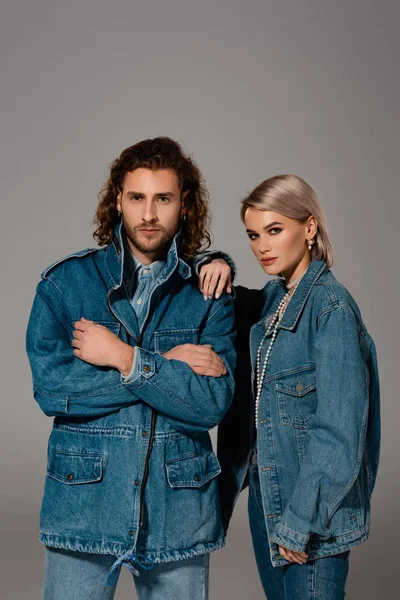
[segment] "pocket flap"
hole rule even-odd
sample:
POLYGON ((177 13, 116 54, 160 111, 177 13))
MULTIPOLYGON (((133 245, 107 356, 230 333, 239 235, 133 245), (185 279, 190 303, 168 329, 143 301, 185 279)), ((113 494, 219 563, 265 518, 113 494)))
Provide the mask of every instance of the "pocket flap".
POLYGON ((276 389, 281 425, 293 427, 300 429, 307 429, 311 417, 315 412, 317 408, 316 373, 314 366, 307 366, 287 375, 283 374, 281 378, 277 381, 275 388, 276 389))
POLYGON ((174 461, 166 464, 166 472, 169 485, 174 488, 187 487, 200 487, 216 476, 221 472, 221 467, 215 454, 211 451, 200 455, 184 459, 174 461))
POLYGON ((283 378, 276 383, 275 389, 279 392, 289 394, 294 396, 301 397, 305 395, 311 391, 316 389, 316 383, 315 370, 309 371, 302 372, 283 378))
POLYGON ((52 478, 68 485, 96 482, 102 480, 103 470, 103 456, 98 454, 84 453, 73 453, 58 451, 53 451, 49 457, 47 475, 52 478))

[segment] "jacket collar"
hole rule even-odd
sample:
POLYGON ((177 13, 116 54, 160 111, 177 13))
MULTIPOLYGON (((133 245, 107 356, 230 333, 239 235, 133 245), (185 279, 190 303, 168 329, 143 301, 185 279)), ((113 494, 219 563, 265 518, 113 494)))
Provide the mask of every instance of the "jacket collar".
MULTIPOLYGON (((107 264, 109 273, 113 287, 121 287, 123 280, 123 272, 125 251, 122 234, 122 220, 117 226, 114 231, 113 239, 111 243, 108 247, 107 258, 107 264)), ((168 279, 176 269, 183 279, 187 279, 191 277, 192 273, 191 267, 178 255, 181 233, 179 230, 172 240, 171 245, 166 258, 166 263, 160 277, 160 284, 168 279)))
MULTIPOLYGON (((306 272, 300 281, 298 286, 292 298, 291 299, 280 324, 280 328, 288 330, 293 330, 296 326, 313 287, 322 274, 327 270, 327 266, 325 262, 317 260, 313 260, 310 264, 306 272)), ((282 297, 287 292, 284 280, 276 280, 277 284, 282 286, 282 297)), ((274 312, 278 307, 274 305, 274 312)))
POLYGON ((164 269, 166 262, 165 260, 158 260, 154 261, 148 265, 143 265, 131 251, 127 242, 126 237, 124 237, 124 272, 123 277, 125 286, 129 286, 131 285, 140 278, 140 272, 147 273, 147 277, 151 279, 153 286, 164 269))

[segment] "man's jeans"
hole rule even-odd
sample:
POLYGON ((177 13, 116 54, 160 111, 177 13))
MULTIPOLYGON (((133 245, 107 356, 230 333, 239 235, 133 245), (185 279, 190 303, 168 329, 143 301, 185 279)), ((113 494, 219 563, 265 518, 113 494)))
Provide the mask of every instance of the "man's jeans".
MULTIPOLYGON (((69 551, 50 548, 46 548, 45 563, 45 580, 43 588, 43 600, 113 600, 117 583, 112 586, 107 585, 107 578, 110 570, 115 560, 115 556, 90 554, 69 551)), ((152 570, 141 570, 138 577, 134 576, 134 582, 139 600, 208 600, 209 564, 209 554, 167 563, 157 563, 152 570)))
POLYGON ((250 465, 249 476, 249 495, 248 508, 251 532, 258 570, 265 594, 268 600, 342 600, 345 596, 345 586, 348 572, 349 556, 349 551, 336 555, 308 562, 302 565, 294 564, 281 567, 273 567, 271 563, 268 539, 262 503, 256 451, 255 451, 250 465))

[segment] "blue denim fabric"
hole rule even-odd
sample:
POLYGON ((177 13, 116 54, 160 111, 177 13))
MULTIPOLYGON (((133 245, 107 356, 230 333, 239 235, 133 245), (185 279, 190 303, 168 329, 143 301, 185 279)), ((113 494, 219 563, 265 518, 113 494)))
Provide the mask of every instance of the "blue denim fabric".
MULTIPOLYGON (((153 289, 157 286, 158 280, 165 266, 165 261, 161 260, 155 261, 149 265, 144 266, 131 252, 124 235, 124 248, 125 254, 123 278, 125 293, 133 308, 137 317, 139 332, 142 333, 145 318, 148 311, 148 306, 153 289)), ((127 377, 123 378, 123 382, 131 381, 135 379, 140 375, 140 371, 138 361, 138 353, 135 354, 131 370, 127 377)))
MULTIPOLYGON (((280 566, 286 562, 278 553, 278 544, 296 551, 307 551, 311 560, 341 553, 365 541, 368 537, 370 524, 370 499, 375 483, 379 458, 380 434, 379 382, 375 346, 363 323, 358 306, 347 290, 335 278, 324 262, 313 260, 303 277, 285 312, 269 359, 259 404, 257 440, 262 501, 273 566, 280 566)), ((247 442, 238 447, 223 424, 217 447, 231 476, 223 475, 227 484, 220 489, 223 512, 229 516, 239 491, 245 485, 249 452, 254 440, 254 429, 247 442)), ((269 281, 263 290, 264 306, 256 324, 251 327, 250 346, 253 385, 249 387, 249 393, 236 397, 230 414, 237 404, 248 402, 254 420, 254 392, 254 372, 259 345, 276 310, 287 290, 281 279, 269 281)), ((271 338, 271 333, 262 344, 261 366, 271 338)))
POLYGON ((144 265, 132 254, 124 236, 124 250, 125 254, 123 279, 126 295, 135 311, 138 320, 139 330, 143 328, 144 319, 148 309, 148 302, 150 298, 152 290, 156 287, 159 278, 165 266, 165 261, 159 259, 148 265, 144 265))
MULTIPOLYGON (((43 589, 43 600, 113 600, 118 582, 111 586, 107 585, 106 580, 114 559, 110 556, 80 553, 57 549, 47 548, 45 558, 45 579, 43 589)), ((178 598, 182 600, 207 600, 209 584, 209 554, 175 562, 158 564, 150 571, 141 571, 139 577, 134 577, 134 582, 139 600, 174 600, 178 598)))
POLYGON ((270 555, 268 535, 265 522, 257 460, 254 460, 249 468, 249 491, 248 510, 254 550, 259 574, 266 597, 272 600, 343 600, 345 596, 345 586, 347 578, 349 565, 349 551, 333 556, 310 561, 302 565, 292 564, 280 567, 273 567, 270 555))
POLYGON ((197 287, 191 264, 178 256, 179 235, 172 243, 162 275, 152 292, 143 330, 140 335, 137 317, 122 287, 124 254, 119 226, 113 242, 102 249, 89 249, 62 259, 44 271, 36 293, 27 332, 27 350, 32 370, 34 396, 45 414, 55 417, 48 448, 47 474, 41 514, 40 540, 49 546, 84 552, 122 556, 139 552, 157 563, 192 557, 217 549, 224 544, 216 478, 221 470, 208 433, 223 417, 230 405, 234 388, 233 373, 235 366, 233 301, 226 293, 218 300, 205 302, 197 287), (74 357, 71 346, 74 324, 82 316, 106 326, 124 341, 141 347, 138 352, 140 375, 133 381, 125 384, 116 369, 95 367, 74 357), (226 363, 227 374, 219 378, 197 376, 185 362, 165 359, 161 354, 182 343, 210 344, 226 363))
MULTIPOLYGON (((375 482, 379 453, 379 386, 375 347, 362 321, 358 307, 348 292, 334 277, 323 262, 313 260, 285 311, 270 357, 260 400, 257 442, 259 455, 261 485, 270 541, 297 551, 307 550, 312 558, 342 552, 363 541, 368 537, 370 514, 370 496, 375 482)), ((252 328, 250 341, 253 369, 259 344, 269 322, 286 290, 283 281, 276 280, 267 284, 264 318, 252 328)), ((261 360, 262 364, 270 336, 263 345, 261 360)), ((274 552, 274 562, 281 565, 282 559, 274 552)))

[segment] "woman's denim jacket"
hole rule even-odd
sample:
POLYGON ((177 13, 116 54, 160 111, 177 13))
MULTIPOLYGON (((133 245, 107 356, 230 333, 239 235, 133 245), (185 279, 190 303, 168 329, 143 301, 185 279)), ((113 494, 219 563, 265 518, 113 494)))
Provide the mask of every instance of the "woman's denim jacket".
POLYGON ((65 258, 45 270, 38 285, 27 332, 27 350, 33 375, 34 396, 46 415, 55 417, 48 447, 47 473, 41 515, 40 541, 49 546, 85 552, 127 556, 132 559, 139 553, 156 562, 187 558, 217 549, 225 543, 216 481, 221 467, 213 451, 208 431, 218 424, 228 409, 233 396, 235 359, 234 340, 234 312, 232 298, 225 293, 219 300, 205 302, 189 263, 178 257, 178 235, 171 246, 160 283, 152 293, 149 314, 140 340, 135 312, 122 291, 123 246, 119 226, 113 242, 103 249, 88 249, 65 258), (83 316, 107 327, 124 341, 139 347, 140 375, 131 383, 124 383, 118 371, 85 363, 73 355, 71 344, 75 322, 83 316), (184 343, 210 344, 227 366, 227 374, 218 378, 196 375, 186 363, 165 358, 161 355, 173 347, 184 343))
MULTIPOLYGON (((258 465, 265 519, 270 542, 271 558, 274 566, 285 564, 278 551, 278 544, 296 551, 306 551, 311 559, 339 553, 363 542, 368 537, 370 518, 370 499, 377 473, 380 438, 379 385, 375 346, 362 321, 358 306, 345 288, 335 278, 324 262, 314 260, 301 281, 284 314, 268 363, 260 398, 257 435, 258 465)), ((254 420, 254 372, 259 344, 286 290, 283 280, 272 280, 261 293, 264 299, 261 320, 251 328, 250 344, 252 384, 245 384, 246 364, 240 371, 234 403, 220 427, 218 451, 222 466, 221 493, 225 525, 227 527, 234 503, 245 480, 249 456, 256 434, 242 422, 242 436, 231 434, 239 412, 254 420), (253 398, 246 409, 246 390, 253 398)), ((261 358, 262 365, 272 332, 264 341, 261 358)), ((238 313, 238 341, 241 335, 241 317, 238 313)), ((238 369, 240 369, 240 349, 238 349, 238 369)), ((247 294, 250 306, 255 304, 247 294)))

